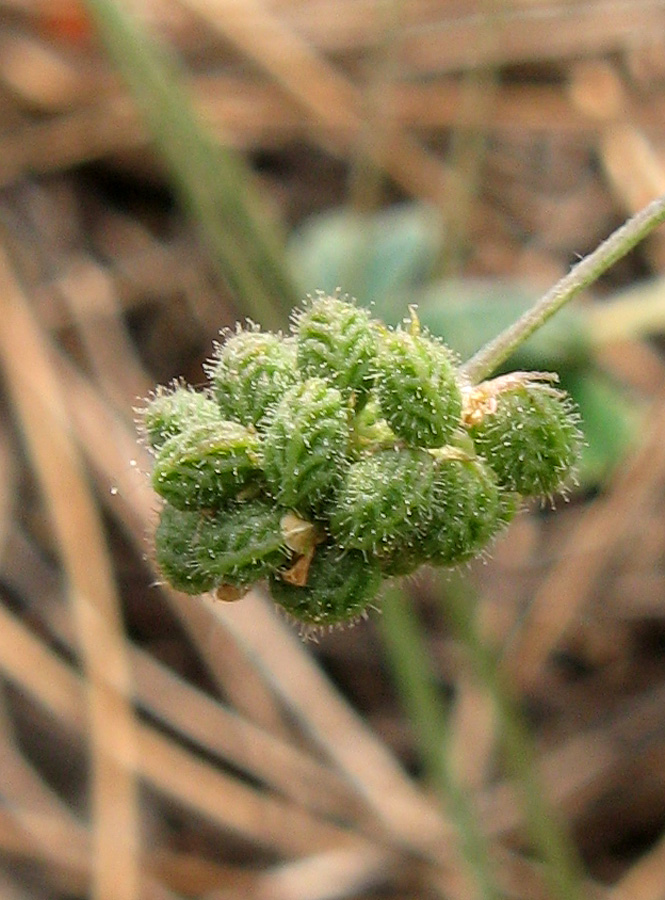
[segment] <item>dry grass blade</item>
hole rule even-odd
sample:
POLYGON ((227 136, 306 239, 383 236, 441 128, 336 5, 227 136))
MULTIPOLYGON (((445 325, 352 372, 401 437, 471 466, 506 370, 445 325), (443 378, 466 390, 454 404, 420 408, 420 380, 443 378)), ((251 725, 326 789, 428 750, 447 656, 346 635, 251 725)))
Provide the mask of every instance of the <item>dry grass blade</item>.
POLYGON ((210 699, 190 686, 146 655, 136 651, 131 651, 136 681, 140 686, 138 699, 147 709, 185 737, 271 787, 297 804, 334 821, 362 821, 365 811, 358 798, 341 777, 305 753, 210 699))
POLYGON ((69 584, 80 649, 89 679, 88 704, 93 759, 94 873, 94 894, 101 900, 134 900, 138 890, 138 813, 134 767, 129 749, 135 746, 135 724, 130 702, 131 686, 116 592, 97 510, 85 478, 77 450, 68 431, 67 416, 48 357, 48 345, 35 322, 4 250, 0 247, 0 308, 4 324, 0 346, 4 368, 48 504, 69 584), (120 755, 125 757, 124 764, 117 764, 120 755), (26 354, 32 363, 25 367, 26 354))
POLYGON ((551 3, 546 0, 512 0, 489 10, 485 15, 466 11, 443 22, 417 26, 405 36, 402 52, 412 72, 435 71, 451 71, 495 64, 523 63, 532 60, 558 59, 592 53, 607 53, 625 46, 630 41, 644 37, 654 30, 661 30, 665 22, 665 12, 659 0, 587 0, 583 3, 551 3), (491 44, 484 39, 487 27, 492 29, 495 39, 491 44))
MULTIPOLYGON (((556 57, 577 57, 584 54, 600 54, 618 50, 631 39, 636 41, 662 28, 663 10, 659 0, 591 0, 553 3, 547 0, 506 0, 499 4, 445 4, 406 0, 402 5, 404 58, 410 63, 412 73, 464 71, 498 63, 519 63, 556 57), (497 39, 492 46, 485 42, 488 27, 496 31, 497 39)), ((380 19, 381 0, 371 0, 358 6, 351 0, 327 0, 316 4, 297 2, 283 5, 285 17, 297 32, 317 46, 337 54, 358 52, 374 45, 377 39, 377 23, 380 19)))
MULTIPOLYGON (((240 4, 232 0, 212 3, 208 0, 177 0, 182 4, 196 11, 217 31, 238 47, 240 51, 266 72, 313 116, 313 124, 318 134, 323 129, 325 140, 341 147, 347 153, 356 149, 365 119, 366 96, 311 47, 286 26, 259 0, 249 0, 240 4)), ((367 148, 374 157, 373 162, 387 172, 406 192, 433 202, 443 210, 449 200, 452 175, 437 158, 422 147, 404 131, 393 127, 378 143, 367 148)))
POLYGON ((350 780, 374 811, 378 821, 393 838, 420 852, 425 852, 448 839, 450 825, 407 777, 387 750, 336 692, 295 635, 287 630, 262 597, 252 593, 242 604, 214 606, 213 614, 230 629, 241 643, 249 648, 255 662, 297 719, 301 727, 350 780))
POLYGON ((665 839, 661 839, 652 850, 633 865, 609 894, 608 900, 660 900, 663 896, 663 886, 665 879, 665 839))
MULTIPOLYGON (((367 845, 361 838, 342 828, 325 822, 278 798, 244 785, 234 777, 223 773, 163 736, 151 726, 138 725, 136 731, 136 770, 153 786, 193 808, 223 828, 232 830, 258 845, 291 856, 334 847, 361 847, 367 845)), ((37 700, 73 727, 83 728, 86 692, 85 683, 72 670, 34 637, 6 610, 0 613, 4 641, 0 647, 0 663, 10 679, 35 696, 37 700), (38 668, 33 676, 26 670, 25 659, 31 660, 38 668)), ((123 769, 128 763, 128 747, 115 745, 113 763, 123 769)))

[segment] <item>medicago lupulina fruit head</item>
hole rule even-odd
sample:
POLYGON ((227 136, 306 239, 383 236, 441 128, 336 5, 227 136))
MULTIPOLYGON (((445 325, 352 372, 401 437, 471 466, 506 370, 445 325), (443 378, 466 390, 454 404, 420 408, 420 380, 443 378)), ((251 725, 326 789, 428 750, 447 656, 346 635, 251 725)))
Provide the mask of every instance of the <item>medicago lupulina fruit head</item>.
POLYGON ((575 469, 582 444, 578 413, 551 374, 516 372, 474 385, 465 384, 452 351, 420 327, 414 311, 398 328, 387 327, 346 297, 318 294, 294 315, 291 335, 271 334, 252 324, 223 336, 206 368, 211 387, 198 391, 180 382, 156 390, 139 413, 142 436, 154 456, 152 485, 163 501, 155 539, 155 558, 164 579, 176 589, 192 594, 214 591, 221 599, 237 599, 258 581, 266 581, 276 603, 309 629, 353 621, 375 602, 384 579, 413 572, 423 565, 453 567, 482 553, 518 510, 523 498, 548 497, 563 488, 575 469))

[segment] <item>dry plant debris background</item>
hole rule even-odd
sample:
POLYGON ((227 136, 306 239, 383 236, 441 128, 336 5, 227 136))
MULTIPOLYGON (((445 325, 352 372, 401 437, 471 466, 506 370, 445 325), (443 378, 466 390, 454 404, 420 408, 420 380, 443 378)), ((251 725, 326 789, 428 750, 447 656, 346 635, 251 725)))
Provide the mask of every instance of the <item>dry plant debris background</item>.
MULTIPOLYGON (((71 0, 0 0, 0 589, 0 895, 9 898, 262 898, 473 898, 451 818, 423 779, 415 740, 396 698, 376 617, 307 645, 259 593, 230 605, 180 596, 157 584, 148 548, 157 505, 146 480, 146 454, 136 442, 132 408, 157 383, 181 375, 196 384, 216 333, 245 314, 221 280, 195 227, 176 203, 139 114, 80 6, 71 0)), ((183 61, 196 108, 218 142, 238 148, 254 170, 267 213, 287 233, 309 215, 352 202, 359 208, 408 200, 427 201, 444 222, 444 266, 450 274, 530 283, 544 290, 630 214, 665 191, 665 2, 565 1, 382 0, 136 0, 130 7, 183 61)), ((489 838, 500 896, 536 900, 549 894, 525 836, 522 809, 502 766, 492 706, 439 612, 437 596, 464 581, 478 597, 478 619, 531 726, 543 784, 585 862, 585 898, 657 900, 665 894, 665 366, 656 326, 648 340, 619 319, 598 315, 596 360, 641 411, 641 424, 620 464, 552 510, 535 508, 518 517, 488 560, 446 580, 425 575, 407 588, 421 619, 441 695, 450 701, 450 753, 489 838)), ((579 301, 593 318, 604 303, 639 283, 652 306, 665 305, 665 230, 659 230, 579 301)))

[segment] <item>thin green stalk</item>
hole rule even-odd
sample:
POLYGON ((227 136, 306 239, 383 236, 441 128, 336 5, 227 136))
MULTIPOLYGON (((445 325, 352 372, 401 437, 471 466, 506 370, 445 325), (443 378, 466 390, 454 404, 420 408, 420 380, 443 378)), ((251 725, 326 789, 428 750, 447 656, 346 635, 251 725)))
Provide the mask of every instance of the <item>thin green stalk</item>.
POLYGON ((493 373, 529 336, 539 328, 564 305, 585 288, 594 282, 617 261, 624 256, 665 220, 665 197, 661 197, 644 208, 618 229, 593 252, 583 259, 530 309, 519 319, 481 349, 461 367, 461 374, 472 384, 476 384, 493 373))
POLYGON ((538 774, 535 750, 531 736, 502 677, 495 653, 479 633, 476 617, 476 607, 468 587, 461 581, 456 584, 450 581, 442 593, 442 602, 447 620, 456 636, 465 646, 477 676, 488 692, 495 706, 500 729, 500 738, 506 764, 515 780, 522 803, 528 831, 544 865, 544 875, 550 895, 555 900, 582 900, 582 867, 573 844, 563 824, 547 800, 538 774))
POLYGON ((491 863, 489 844, 480 827, 470 799, 451 767, 448 745, 449 724, 446 712, 438 698, 427 661, 426 649, 416 618, 401 589, 394 587, 385 593, 381 625, 385 644, 404 705, 417 734, 419 746, 429 778, 450 814, 459 832, 461 852, 476 885, 476 897, 480 900, 498 900, 499 894, 491 863))
POLYGON ((135 18, 128 14, 114 0, 85 0, 86 6, 110 54, 131 90, 177 191, 186 207, 198 222, 220 272, 238 298, 244 311, 269 329, 285 324, 289 312, 299 299, 295 283, 286 267, 284 253, 252 182, 252 173, 239 155, 216 142, 201 124, 184 87, 184 76, 175 59, 144 30, 135 18))

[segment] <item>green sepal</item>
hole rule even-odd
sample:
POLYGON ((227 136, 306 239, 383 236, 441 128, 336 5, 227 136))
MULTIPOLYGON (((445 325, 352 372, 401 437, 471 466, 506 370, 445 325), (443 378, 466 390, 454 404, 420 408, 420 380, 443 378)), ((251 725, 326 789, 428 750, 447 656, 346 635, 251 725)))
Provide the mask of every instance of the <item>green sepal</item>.
POLYGON ((267 413, 299 378, 295 361, 295 342, 280 335, 261 331, 251 324, 247 329, 240 329, 215 346, 215 355, 204 367, 211 380, 211 388, 222 417, 249 426, 261 427, 267 413))
POLYGON ((398 439, 384 418, 378 401, 375 397, 371 397, 365 406, 353 416, 351 426, 351 442, 353 450, 358 454, 364 451, 373 451, 394 446, 398 443, 398 439))
POLYGON ((283 506, 306 511, 320 511, 338 487, 348 464, 349 444, 349 409, 340 392, 322 378, 311 378, 289 389, 272 413, 263 439, 263 466, 267 481, 278 502, 283 506))
POLYGON ((157 455, 152 475, 152 483, 155 491, 174 506, 183 509, 203 508, 210 509, 218 508, 262 479, 259 436, 254 432, 235 422, 221 421, 193 426, 163 443, 157 455))
POLYGON ((377 564, 369 561, 358 551, 343 552, 333 544, 318 546, 310 564, 305 585, 299 586, 283 580, 278 573, 269 577, 270 591, 275 602, 289 613, 292 617, 309 626, 322 627, 353 621, 361 615, 376 597, 382 582, 382 576, 377 564))

